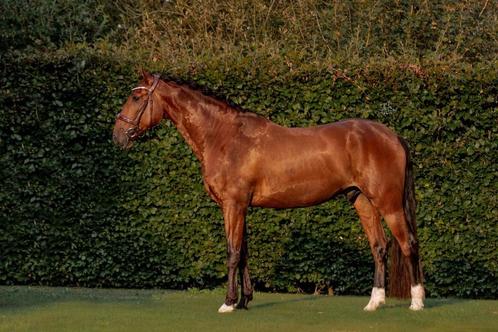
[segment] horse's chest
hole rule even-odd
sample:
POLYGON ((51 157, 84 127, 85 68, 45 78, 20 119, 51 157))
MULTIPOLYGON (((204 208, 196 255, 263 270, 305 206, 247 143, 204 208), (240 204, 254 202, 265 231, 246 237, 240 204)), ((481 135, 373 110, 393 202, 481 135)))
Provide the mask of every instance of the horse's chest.
POLYGON ((249 197, 251 192, 250 183, 247 178, 242 176, 235 167, 221 167, 221 164, 219 168, 211 168, 209 167, 203 168, 203 180, 205 189, 213 200, 219 204, 226 200, 235 199, 239 200, 245 197, 249 197))

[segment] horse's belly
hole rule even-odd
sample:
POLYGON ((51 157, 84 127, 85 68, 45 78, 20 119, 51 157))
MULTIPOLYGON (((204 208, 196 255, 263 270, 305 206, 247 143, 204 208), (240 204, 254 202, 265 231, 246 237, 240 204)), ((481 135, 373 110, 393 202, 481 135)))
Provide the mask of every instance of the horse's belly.
POLYGON ((254 191, 251 206, 274 208, 286 208, 303 207, 315 205, 321 203, 330 199, 337 193, 344 189, 344 184, 328 180, 318 179, 312 179, 304 181, 286 184, 281 184, 277 186, 261 186, 254 191))

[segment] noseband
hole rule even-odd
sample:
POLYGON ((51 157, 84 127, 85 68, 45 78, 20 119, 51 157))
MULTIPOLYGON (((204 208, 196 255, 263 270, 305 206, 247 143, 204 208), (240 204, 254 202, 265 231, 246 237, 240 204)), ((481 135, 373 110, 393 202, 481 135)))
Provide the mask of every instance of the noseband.
POLYGON ((142 89, 147 90, 148 94, 146 102, 140 108, 134 119, 132 119, 124 115, 120 112, 117 116, 116 119, 127 123, 133 126, 126 130, 125 134, 131 139, 136 138, 140 133, 139 125, 142 117, 148 107, 149 109, 150 116, 152 120, 153 102, 152 95, 158 84, 160 75, 154 73, 154 79, 153 83, 151 87, 139 86, 132 89, 132 91, 142 89))

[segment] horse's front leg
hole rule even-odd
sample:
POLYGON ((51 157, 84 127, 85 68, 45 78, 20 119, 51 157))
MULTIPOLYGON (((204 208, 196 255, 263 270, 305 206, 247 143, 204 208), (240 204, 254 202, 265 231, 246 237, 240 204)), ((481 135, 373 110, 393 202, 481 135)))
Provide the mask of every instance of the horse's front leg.
POLYGON ((249 274, 248 263, 248 255, 247 232, 247 225, 245 225, 244 230, 243 241, 241 249, 241 255, 239 263, 239 272, 241 283, 241 298, 237 306, 238 309, 247 309, 248 302, 252 300, 253 296, 253 290, 249 274))
POLYGON ((237 294, 237 268, 240 262, 242 251, 242 246, 244 237, 245 221, 245 217, 247 209, 247 204, 234 200, 223 202, 222 206, 227 243, 227 252, 228 282, 226 299, 223 305, 219 308, 218 312, 222 313, 231 312, 235 309, 238 297, 237 294))

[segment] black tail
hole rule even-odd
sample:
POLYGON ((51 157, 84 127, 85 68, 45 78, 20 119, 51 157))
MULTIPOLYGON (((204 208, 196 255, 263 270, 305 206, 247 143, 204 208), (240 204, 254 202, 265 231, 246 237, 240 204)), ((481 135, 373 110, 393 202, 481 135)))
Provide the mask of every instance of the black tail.
MULTIPOLYGON (((410 297, 410 276, 408 259, 404 256, 398 242, 392 238, 390 251, 389 282, 389 295, 393 297, 406 298, 410 297)), ((399 140, 405 151, 406 160, 404 189, 403 198, 403 205, 406 221, 410 231, 417 244, 416 217, 416 203, 413 173, 413 167, 410 156, 409 148, 407 142, 399 136, 399 140)), ((422 280, 422 271, 420 263, 418 264, 419 270, 420 280, 422 280)), ((416 243, 415 253, 418 261, 418 246, 416 243)))

